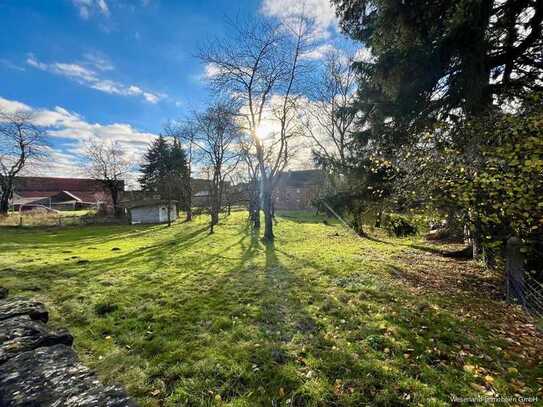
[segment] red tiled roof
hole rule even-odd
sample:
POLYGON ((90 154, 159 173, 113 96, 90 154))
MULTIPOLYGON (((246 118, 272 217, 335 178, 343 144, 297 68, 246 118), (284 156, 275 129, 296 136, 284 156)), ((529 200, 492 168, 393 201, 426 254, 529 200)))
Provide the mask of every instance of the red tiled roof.
POLYGON ((101 182, 93 179, 75 178, 38 177, 17 177, 15 180, 15 189, 19 191, 83 191, 104 190, 101 182))
POLYGON ((24 191, 16 190, 17 195, 18 195, 24 198, 33 198, 44 197, 42 198, 50 197, 55 195, 60 191, 24 191))
MULTIPOLYGON (((76 178, 37 177, 16 177, 15 182, 14 192, 22 198, 52 197, 65 191, 85 202, 110 201, 110 194, 99 180, 76 178)), ((124 190, 124 181, 122 188, 124 190)))

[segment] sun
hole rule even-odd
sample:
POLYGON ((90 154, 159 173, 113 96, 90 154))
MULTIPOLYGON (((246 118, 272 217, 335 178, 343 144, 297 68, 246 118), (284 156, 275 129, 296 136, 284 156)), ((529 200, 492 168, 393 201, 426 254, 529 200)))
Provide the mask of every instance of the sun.
POLYGON ((256 135, 260 140, 264 140, 269 138, 273 135, 274 131, 273 124, 269 121, 265 120, 260 123, 256 130, 256 135))

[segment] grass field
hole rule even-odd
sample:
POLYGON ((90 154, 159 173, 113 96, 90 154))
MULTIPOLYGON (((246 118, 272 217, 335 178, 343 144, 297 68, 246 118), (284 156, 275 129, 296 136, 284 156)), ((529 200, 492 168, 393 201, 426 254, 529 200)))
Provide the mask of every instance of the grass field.
POLYGON ((41 299, 51 308, 51 325, 67 326, 75 336, 75 346, 84 362, 97 370, 103 380, 120 382, 141 405, 316 406, 404 405, 443 406, 452 404, 450 396, 541 396, 543 340, 526 317, 516 308, 499 302, 498 279, 472 262, 464 262, 441 256, 435 246, 408 239, 393 239, 374 233, 372 239, 357 239, 339 226, 306 214, 290 214, 278 217, 275 245, 265 247, 246 224, 246 214, 238 212, 223 220, 212 236, 206 232, 206 218, 199 217, 190 223, 177 223, 172 226, 95 226, 33 229, 0 228, 0 284, 19 294, 41 299))

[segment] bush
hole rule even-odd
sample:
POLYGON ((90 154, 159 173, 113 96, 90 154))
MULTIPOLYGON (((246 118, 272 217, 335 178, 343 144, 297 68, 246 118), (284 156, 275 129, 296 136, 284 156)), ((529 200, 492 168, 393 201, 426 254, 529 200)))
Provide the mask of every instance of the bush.
POLYGON ((417 226, 410 220, 406 216, 397 214, 387 214, 384 218, 383 226, 388 233, 397 237, 401 237, 413 235, 417 234, 418 230, 417 226))

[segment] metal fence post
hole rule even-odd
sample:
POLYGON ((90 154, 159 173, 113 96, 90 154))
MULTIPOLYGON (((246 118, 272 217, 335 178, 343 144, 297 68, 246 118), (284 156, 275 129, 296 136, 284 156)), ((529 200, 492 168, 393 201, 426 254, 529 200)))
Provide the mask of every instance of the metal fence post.
POLYGON ((525 283, 524 278, 524 269, 523 265, 524 261, 524 256, 521 251, 522 243, 520 239, 516 237, 512 237, 508 239, 506 249, 506 284, 507 300, 516 302, 524 306, 526 305, 525 302, 524 287, 525 283))

